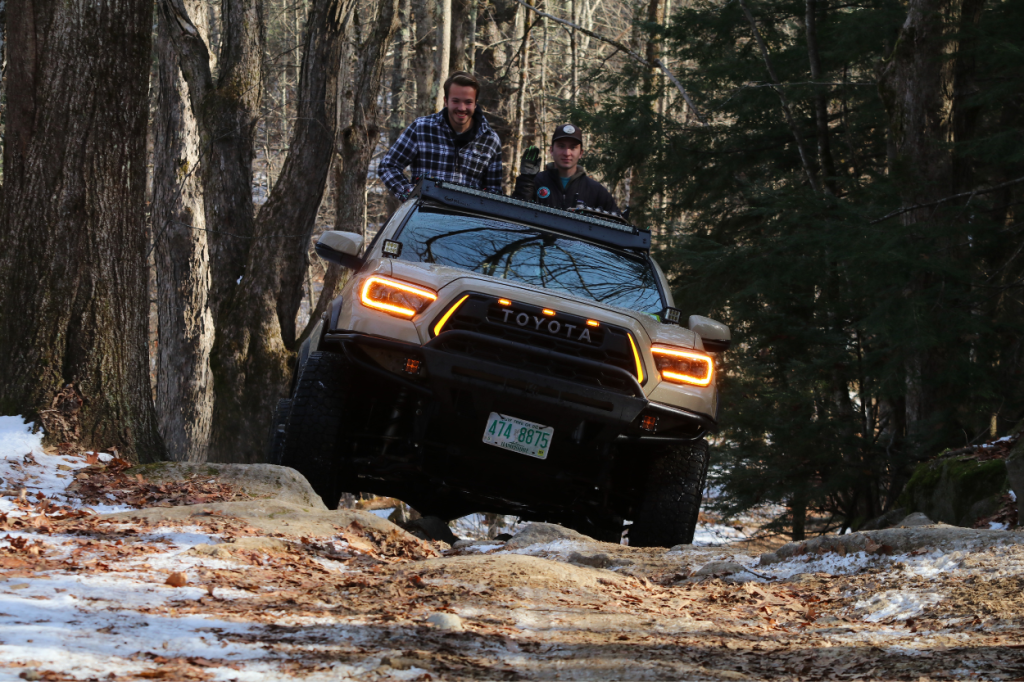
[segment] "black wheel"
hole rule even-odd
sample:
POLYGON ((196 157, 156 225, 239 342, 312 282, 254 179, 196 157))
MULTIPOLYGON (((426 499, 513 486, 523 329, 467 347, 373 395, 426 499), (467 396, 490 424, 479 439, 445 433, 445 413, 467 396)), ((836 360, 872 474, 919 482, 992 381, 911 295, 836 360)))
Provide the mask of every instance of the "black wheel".
POLYGON ((702 439, 690 444, 666 446, 652 462, 642 500, 633 523, 628 532, 630 546, 642 547, 668 547, 680 544, 690 544, 694 536, 703 492, 706 481, 709 454, 707 442, 702 439))
POLYGON ((280 465, 282 461, 287 420, 291 409, 292 399, 281 399, 275 408, 268 436, 266 458, 267 462, 273 464, 280 465))
POLYGON ((345 359, 335 354, 317 352, 311 354, 301 369, 293 396, 290 415, 287 421, 281 464, 295 469, 303 474, 328 508, 337 509, 343 488, 342 451, 351 418, 349 367, 345 359))

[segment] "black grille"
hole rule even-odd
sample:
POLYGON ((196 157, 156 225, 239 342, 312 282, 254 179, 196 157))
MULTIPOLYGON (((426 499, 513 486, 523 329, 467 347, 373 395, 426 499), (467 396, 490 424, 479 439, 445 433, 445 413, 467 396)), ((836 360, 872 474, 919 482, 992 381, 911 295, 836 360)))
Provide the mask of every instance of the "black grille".
POLYGON ((607 372, 589 364, 570 362, 574 358, 622 369, 635 378, 636 364, 627 330, 602 323, 597 327, 588 326, 586 318, 555 311, 555 316, 544 315, 544 308, 512 301, 511 305, 503 306, 495 296, 472 293, 447 320, 435 345, 453 352, 596 386, 632 393, 630 386, 618 372, 607 372), (462 339, 449 344, 443 337, 448 331, 466 331, 517 344, 515 348, 481 341, 472 343, 462 339), (531 349, 548 352, 531 353, 531 349))

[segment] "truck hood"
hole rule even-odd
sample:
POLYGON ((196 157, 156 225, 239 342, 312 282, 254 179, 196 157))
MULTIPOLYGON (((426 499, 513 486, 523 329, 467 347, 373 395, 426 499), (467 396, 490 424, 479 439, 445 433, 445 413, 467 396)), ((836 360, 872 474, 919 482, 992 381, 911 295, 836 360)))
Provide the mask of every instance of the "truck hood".
POLYGON ((397 278, 438 291, 439 302, 445 304, 462 292, 472 291, 515 299, 620 326, 631 329, 641 342, 660 343, 685 348, 704 350, 700 339, 693 331, 677 325, 661 323, 650 314, 600 303, 594 300, 523 283, 486 276, 447 266, 387 259, 392 275, 397 278))

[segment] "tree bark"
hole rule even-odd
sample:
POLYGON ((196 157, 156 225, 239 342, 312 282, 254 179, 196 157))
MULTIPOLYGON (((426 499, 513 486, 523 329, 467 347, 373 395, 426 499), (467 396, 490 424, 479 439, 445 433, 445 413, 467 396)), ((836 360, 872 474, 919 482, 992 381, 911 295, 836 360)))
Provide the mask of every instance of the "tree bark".
POLYGON ((379 136, 377 105, 384 70, 386 50, 397 28, 397 16, 398 0, 380 0, 376 19, 366 38, 357 50, 359 57, 354 69, 352 84, 353 99, 351 109, 351 120, 341 131, 338 148, 339 164, 336 179, 338 200, 336 204, 335 229, 363 234, 366 180, 370 161, 379 136))
POLYGON ((433 93, 433 88, 436 84, 435 65, 433 54, 434 45, 437 41, 433 35, 434 26, 433 15, 434 0, 414 0, 414 12, 416 27, 416 38, 414 67, 417 92, 417 99, 416 116, 425 116, 440 110, 434 108, 435 100, 433 93))
POLYGON ((434 110, 438 111, 444 107, 444 94, 442 85, 449 75, 451 57, 452 27, 452 0, 439 0, 437 4, 437 44, 436 55, 437 61, 436 70, 437 78, 434 87, 434 110))
MULTIPOLYGON (((823 174, 823 184, 828 191, 834 195, 836 191, 835 179, 836 173, 830 146, 830 135, 828 119, 828 92, 824 87, 817 87, 815 93, 814 102, 816 126, 818 166, 823 174)), ((819 83, 822 79, 822 68, 818 43, 817 18, 817 5, 820 1, 822 16, 827 10, 828 0, 805 0, 805 29, 812 80, 819 83)))
POLYGON ((398 12, 398 27, 394 44, 394 62, 391 86, 391 114, 389 122, 389 143, 393 144, 401 133, 411 122, 408 115, 409 107, 409 91, 406 85, 408 76, 411 70, 410 58, 413 33, 411 29, 412 0, 400 0, 398 12))
POLYGON ((145 212, 147 94, 152 27, 152 4, 144 0, 107 0, 103 2, 41 0, 13 4, 7 11, 8 64, 7 93, 9 106, 4 149, 4 200, 0 241, 0 382, 0 410, 42 421, 49 444, 76 440, 83 448, 112 449, 131 461, 155 461, 165 456, 151 394, 147 343, 148 311, 145 212))
MULTIPOLYGON (((206 460, 211 429, 214 389, 210 366, 214 329, 209 297, 211 280, 208 233, 205 228, 203 191, 199 175, 200 151, 198 128, 189 103, 188 87, 181 73, 178 59, 170 39, 166 15, 159 16, 156 49, 159 79, 158 104, 154 124, 153 235, 157 277, 159 333, 158 342, 156 405, 160 431, 166 445, 169 458, 176 461, 201 462, 206 460)), ((205 14, 200 0, 189 0, 187 7, 196 20, 196 27, 206 39, 205 14)))
MULTIPOLYGON (((338 126, 339 70, 343 39, 355 0, 319 0, 314 6, 307 24, 299 96, 299 109, 288 156, 266 204, 261 209, 256 224, 256 235, 248 254, 245 276, 218 322, 218 335, 213 354, 213 365, 217 386, 210 459, 217 461, 259 461, 262 457, 266 425, 278 400, 286 395, 291 357, 283 342, 283 330, 293 325, 305 273, 308 246, 327 179, 338 126)), ((289 337, 294 339, 294 326, 289 337)))

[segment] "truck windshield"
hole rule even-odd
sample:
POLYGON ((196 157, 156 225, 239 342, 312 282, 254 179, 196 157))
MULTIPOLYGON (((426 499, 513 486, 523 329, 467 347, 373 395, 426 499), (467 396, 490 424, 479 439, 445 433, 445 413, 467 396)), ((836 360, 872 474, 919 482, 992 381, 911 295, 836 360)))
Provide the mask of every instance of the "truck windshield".
POLYGON ((653 314, 659 313, 664 307, 654 273, 646 259, 621 251, 545 231, 540 229, 481 216, 464 215, 422 205, 411 217, 395 239, 403 243, 400 259, 455 267, 497 278, 511 280, 591 299, 601 303, 653 314))

